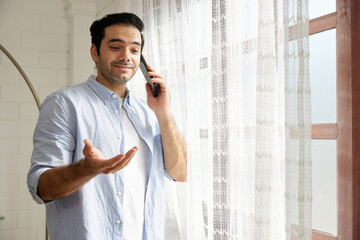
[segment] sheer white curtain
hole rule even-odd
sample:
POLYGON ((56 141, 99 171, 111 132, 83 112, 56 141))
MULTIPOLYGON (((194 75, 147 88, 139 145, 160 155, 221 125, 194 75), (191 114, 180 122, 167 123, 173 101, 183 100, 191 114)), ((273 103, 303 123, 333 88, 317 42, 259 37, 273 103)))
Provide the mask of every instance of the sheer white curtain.
MULTIPOLYGON (((311 239, 311 173, 310 140, 311 136, 308 34, 308 0, 226 0, 222 1, 194 0, 139 0, 127 2, 126 9, 139 15, 146 22, 144 54, 148 61, 166 77, 170 89, 174 113, 188 144, 188 184, 169 184, 167 196, 166 239, 264 239, 268 240, 295 239, 311 239)), ((133 90, 143 89, 143 80, 132 83, 133 90)))

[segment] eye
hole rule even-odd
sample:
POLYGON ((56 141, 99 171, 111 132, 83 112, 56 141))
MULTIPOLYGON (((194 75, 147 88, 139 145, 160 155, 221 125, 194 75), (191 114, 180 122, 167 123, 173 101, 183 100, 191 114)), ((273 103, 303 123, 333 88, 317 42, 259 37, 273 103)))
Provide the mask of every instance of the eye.
POLYGON ((139 50, 137 49, 133 49, 132 52, 137 53, 139 53, 139 50))
POLYGON ((120 48, 119 47, 111 46, 110 49, 115 50, 119 50, 120 48))

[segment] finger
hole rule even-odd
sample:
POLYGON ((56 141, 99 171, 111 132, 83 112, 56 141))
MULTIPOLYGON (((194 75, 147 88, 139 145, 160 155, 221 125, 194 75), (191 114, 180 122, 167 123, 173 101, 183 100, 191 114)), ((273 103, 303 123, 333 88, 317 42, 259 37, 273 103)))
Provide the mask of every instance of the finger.
POLYGON ((107 168, 106 169, 106 171, 112 171, 112 170, 117 168, 120 166, 124 165, 124 161, 125 163, 127 162, 129 157, 131 157, 136 153, 137 149, 137 147, 133 147, 133 148, 129 150, 126 154, 120 154, 112 158, 111 158, 103 163, 107 165, 103 167, 107 168))
POLYGON ((163 94, 162 95, 167 93, 168 91, 167 85, 166 84, 164 80, 162 79, 156 78, 152 78, 151 81, 155 83, 157 83, 158 87, 157 86, 158 92, 159 93, 163 94))
POLYGON ((128 151, 125 155, 127 157, 132 156, 137 152, 138 148, 139 147, 135 146, 133 148, 128 151))
POLYGON ((165 81, 163 79, 156 77, 152 77, 154 78, 150 78, 151 82, 156 83, 162 83, 165 81))
POLYGON ((151 87, 149 83, 144 84, 146 85, 146 88, 147 96, 152 96, 152 94, 151 87))
POLYGON ((152 66, 148 65, 147 64, 147 68, 152 72, 156 72, 154 68, 152 66))
POLYGON ((133 155, 123 158, 123 160, 117 164, 117 165, 110 169, 109 169, 111 173, 114 173, 126 167, 130 162, 134 155, 133 153, 133 155))
POLYGON ((165 78, 159 73, 157 72, 150 72, 149 70, 148 74, 151 78, 152 79, 156 78, 163 79, 165 78))
POLYGON ((159 90, 162 92, 166 90, 166 86, 165 81, 164 79, 156 78, 151 78, 151 82, 156 83, 157 83, 159 90))
POLYGON ((109 169, 111 169, 118 165, 121 161, 122 162, 125 157, 125 154, 120 154, 116 156, 107 160, 104 164, 104 168, 109 169))
POLYGON ((111 173, 114 173, 126 167, 130 162, 135 154, 135 152, 133 155, 126 157, 117 165, 111 169, 111 173))
MULTIPOLYGON (((146 83, 146 92, 148 100, 150 98, 152 98, 150 99, 155 98, 153 94, 152 88, 150 84, 148 83, 146 83)), ((159 96, 163 91, 163 89, 159 83, 156 88, 156 92, 158 93, 159 96)))
POLYGON ((87 155, 92 154, 94 153, 93 150, 92 142, 90 140, 86 139, 84 141, 85 145, 83 151, 83 155, 85 156, 89 156, 87 155))
POLYGON ((137 151, 137 147, 134 147, 125 154, 123 158, 120 162, 110 169, 107 169, 112 173, 114 173, 118 171, 127 166, 130 162, 132 158, 133 158, 137 151))
POLYGON ((148 71, 149 75, 150 77, 151 75, 150 81, 153 82, 165 84, 166 82, 165 78, 161 75, 157 73, 149 72, 148 71))
POLYGON ((123 162, 123 167, 125 167, 130 161, 136 153, 138 149, 136 146, 135 146, 126 153, 124 158, 122 162, 123 162))
POLYGON ((151 76, 153 76, 155 78, 159 78, 164 79, 164 77, 162 75, 149 65, 148 64, 148 69, 151 71, 148 71, 148 75, 151 76))

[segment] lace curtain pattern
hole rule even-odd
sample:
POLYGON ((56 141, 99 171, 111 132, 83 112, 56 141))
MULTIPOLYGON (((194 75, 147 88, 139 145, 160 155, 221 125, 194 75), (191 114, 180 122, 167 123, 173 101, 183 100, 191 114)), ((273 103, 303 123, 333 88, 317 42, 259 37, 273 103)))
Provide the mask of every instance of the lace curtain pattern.
MULTIPOLYGON (((222 1, 196 0, 139 0, 126 2, 126 9, 139 15, 145 22, 145 43, 144 54, 148 62, 165 76, 171 92, 172 106, 178 124, 188 143, 188 184, 167 183, 167 198, 165 239, 253 239, 282 240, 311 239, 311 160, 310 153, 311 129, 310 86, 309 82, 308 9, 307 0, 226 0, 222 1)), ((143 80, 131 81, 131 90, 143 96, 143 80)))

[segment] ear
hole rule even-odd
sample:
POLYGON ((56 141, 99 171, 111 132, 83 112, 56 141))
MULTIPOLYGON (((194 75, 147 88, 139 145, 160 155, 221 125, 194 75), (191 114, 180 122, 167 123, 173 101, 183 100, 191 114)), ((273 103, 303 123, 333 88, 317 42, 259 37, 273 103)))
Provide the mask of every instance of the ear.
POLYGON ((91 56, 94 62, 96 63, 98 60, 98 55, 96 46, 93 44, 92 43, 90 50, 91 56))

